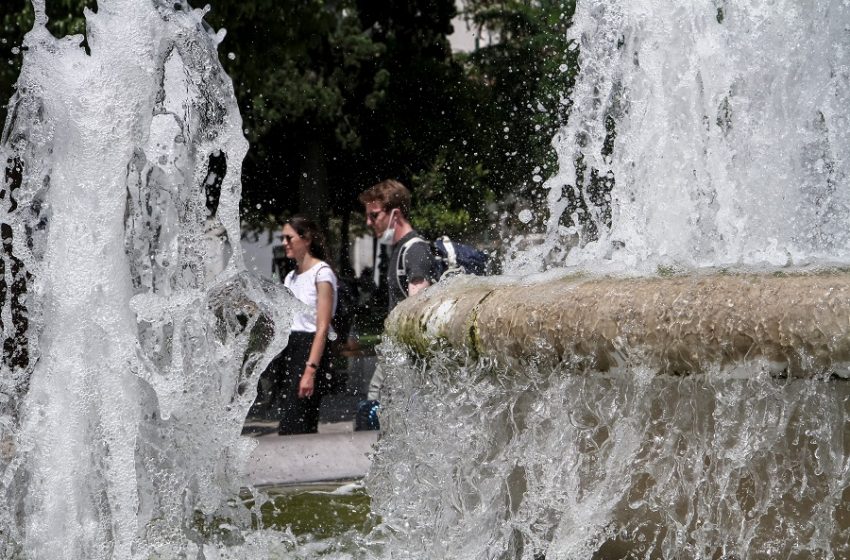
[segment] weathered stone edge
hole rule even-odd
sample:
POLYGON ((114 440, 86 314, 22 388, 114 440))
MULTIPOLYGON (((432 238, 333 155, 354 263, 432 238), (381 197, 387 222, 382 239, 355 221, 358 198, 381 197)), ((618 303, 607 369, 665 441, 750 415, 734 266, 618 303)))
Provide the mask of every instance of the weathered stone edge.
POLYGON ((682 374, 700 372, 714 365, 727 367, 749 361, 760 361, 779 374, 809 375, 828 370, 846 376, 850 362, 850 273, 843 270, 814 273, 714 273, 648 278, 623 278, 571 276, 532 284, 517 280, 460 279, 443 286, 439 285, 401 303, 386 321, 387 333, 420 355, 428 355, 433 348, 446 345, 477 355, 492 355, 510 359, 584 360, 592 367, 605 370, 638 360, 664 373, 682 374))

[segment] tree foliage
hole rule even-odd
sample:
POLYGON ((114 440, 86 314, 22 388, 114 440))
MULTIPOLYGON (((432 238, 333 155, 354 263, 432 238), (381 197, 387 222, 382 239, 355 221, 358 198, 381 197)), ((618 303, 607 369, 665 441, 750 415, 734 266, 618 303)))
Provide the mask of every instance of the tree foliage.
POLYGON ((575 0, 467 0, 466 14, 473 28, 481 35, 489 34, 498 38, 490 44, 484 45, 467 56, 466 61, 469 76, 485 86, 488 96, 484 118, 487 144, 481 147, 481 159, 489 170, 488 178, 495 196, 500 200, 521 198, 531 202, 543 196, 539 182, 555 171, 557 162, 551 141, 558 129, 566 122, 571 104, 569 94, 576 76, 578 48, 567 41, 567 34, 575 9, 575 0))
POLYGON ((352 155, 362 149, 364 120, 386 94, 386 74, 373 69, 374 61, 386 49, 362 31, 351 2, 310 0, 298 2, 219 0, 207 18, 214 27, 226 27, 228 35, 222 48, 232 55, 223 58, 223 63, 234 81, 252 149, 245 163, 243 216, 257 226, 298 210, 325 219, 328 209, 338 208, 344 201, 351 205, 346 170, 351 168, 352 155))

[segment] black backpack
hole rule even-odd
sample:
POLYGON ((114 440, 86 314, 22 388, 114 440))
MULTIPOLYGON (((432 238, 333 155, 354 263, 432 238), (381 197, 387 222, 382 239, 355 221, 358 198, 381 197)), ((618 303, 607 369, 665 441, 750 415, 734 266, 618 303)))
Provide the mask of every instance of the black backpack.
MULTIPOLYGON (((447 236, 442 236, 429 245, 435 258, 436 268, 433 280, 438 281, 446 277, 456 274, 466 274, 483 275, 487 273, 488 254, 472 246, 453 241, 447 236)), ((406 251, 416 243, 429 243, 423 237, 415 237, 407 241, 401 248, 397 263, 396 278, 400 289, 407 295, 407 274, 404 263, 406 251)))

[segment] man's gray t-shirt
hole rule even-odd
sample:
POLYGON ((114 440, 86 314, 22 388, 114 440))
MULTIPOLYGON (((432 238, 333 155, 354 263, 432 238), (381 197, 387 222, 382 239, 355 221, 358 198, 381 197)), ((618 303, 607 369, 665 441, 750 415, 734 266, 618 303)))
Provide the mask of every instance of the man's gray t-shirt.
POLYGON ((404 254, 405 268, 407 274, 406 278, 402 278, 400 287, 397 273, 399 256, 402 248, 406 242, 420 235, 415 231, 411 231, 394 244, 389 264, 387 275, 390 312, 399 302, 407 297, 408 283, 420 281, 424 279, 432 280, 434 265, 434 259, 428 242, 417 242, 410 244, 404 254))

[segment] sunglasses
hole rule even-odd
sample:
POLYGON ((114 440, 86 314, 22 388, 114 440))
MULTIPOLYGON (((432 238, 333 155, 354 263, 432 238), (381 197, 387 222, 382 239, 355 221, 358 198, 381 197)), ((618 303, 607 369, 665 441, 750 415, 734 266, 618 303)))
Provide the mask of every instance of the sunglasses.
POLYGON ((282 237, 284 243, 289 244, 291 243, 293 239, 301 236, 296 236, 288 235, 284 234, 282 237))
POLYGON ((367 219, 367 221, 370 221, 375 222, 378 216, 383 213, 387 212, 386 208, 381 210, 368 212, 366 213, 367 219))

